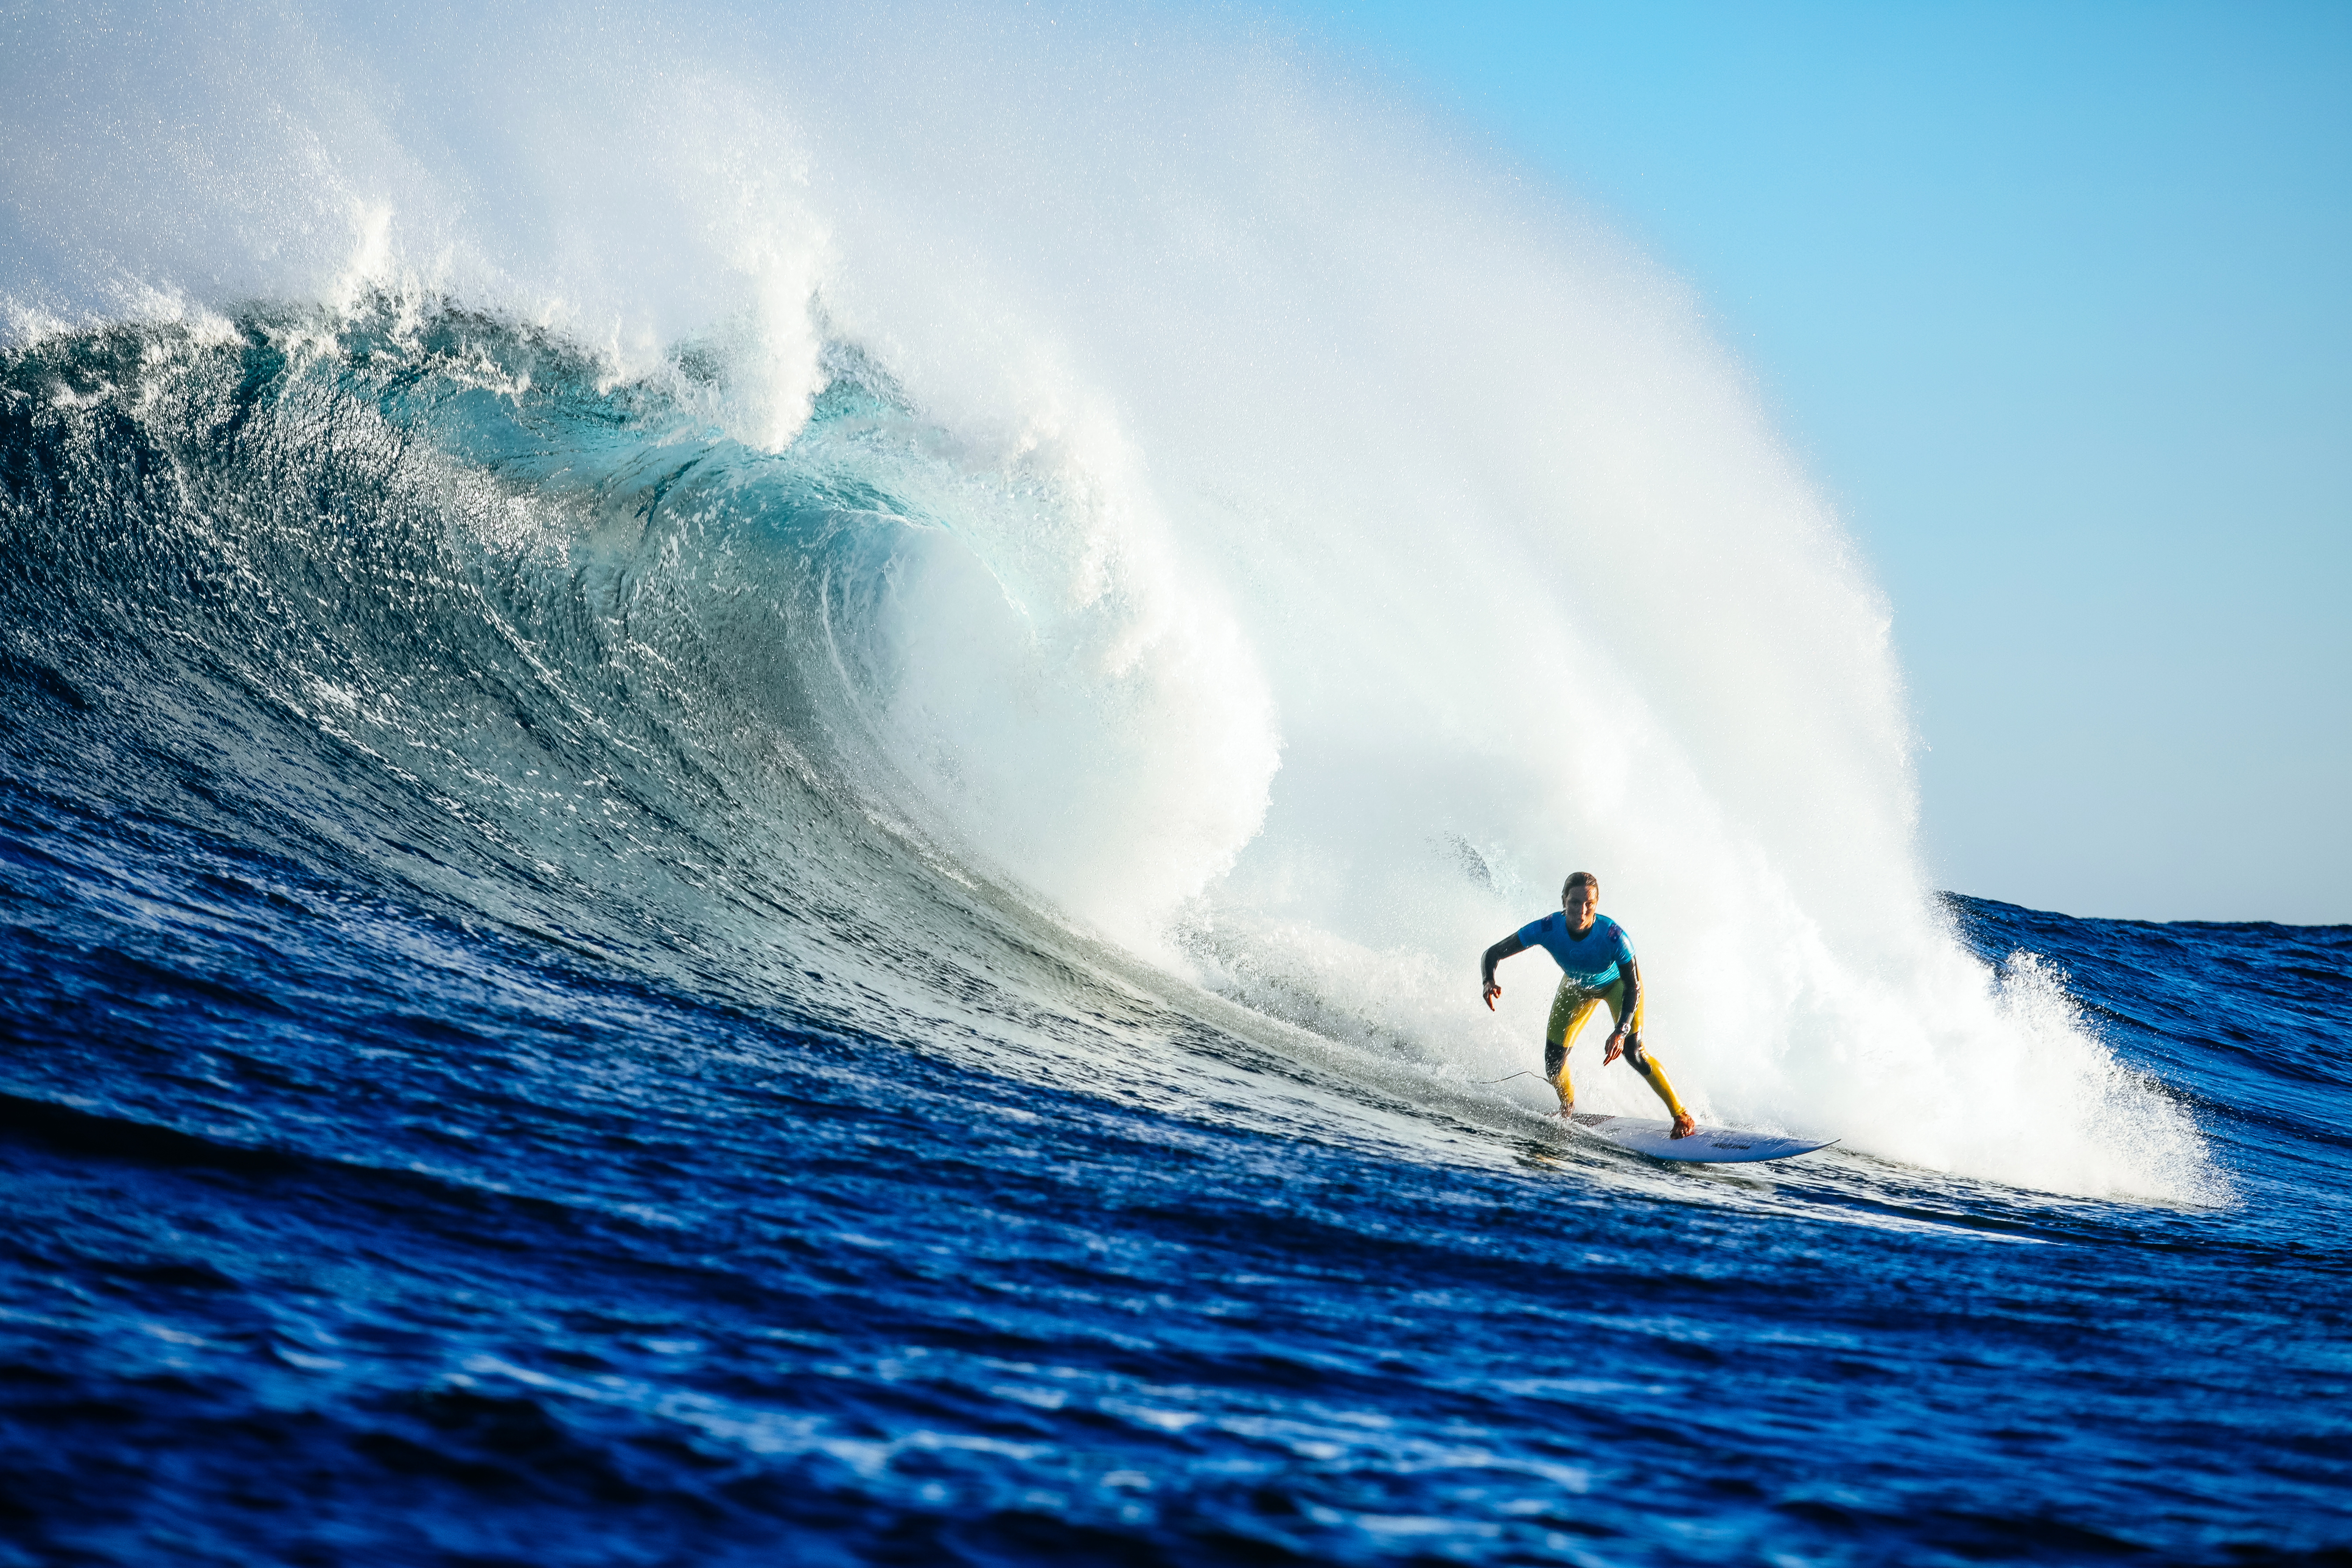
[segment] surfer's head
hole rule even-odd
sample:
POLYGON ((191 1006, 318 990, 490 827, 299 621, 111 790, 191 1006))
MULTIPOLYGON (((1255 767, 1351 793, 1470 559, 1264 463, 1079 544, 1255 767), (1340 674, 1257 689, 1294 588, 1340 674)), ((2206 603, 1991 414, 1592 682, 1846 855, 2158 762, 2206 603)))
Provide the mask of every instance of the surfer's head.
POLYGON ((1599 879, 1591 872, 1578 871, 1569 876, 1562 888, 1561 905, 1571 930, 1580 934, 1591 927, 1596 914, 1600 893, 1599 879))

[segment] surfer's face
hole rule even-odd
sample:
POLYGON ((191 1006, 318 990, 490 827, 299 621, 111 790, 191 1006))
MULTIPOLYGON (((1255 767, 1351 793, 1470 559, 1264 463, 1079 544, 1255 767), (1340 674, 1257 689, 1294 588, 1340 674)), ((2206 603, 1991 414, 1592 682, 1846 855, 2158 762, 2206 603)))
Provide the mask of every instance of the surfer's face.
POLYGON ((1562 908, 1570 929, 1580 935, 1591 927, 1597 912, 1598 900, 1597 890, 1589 884, 1581 884, 1568 890, 1563 899, 1562 908))

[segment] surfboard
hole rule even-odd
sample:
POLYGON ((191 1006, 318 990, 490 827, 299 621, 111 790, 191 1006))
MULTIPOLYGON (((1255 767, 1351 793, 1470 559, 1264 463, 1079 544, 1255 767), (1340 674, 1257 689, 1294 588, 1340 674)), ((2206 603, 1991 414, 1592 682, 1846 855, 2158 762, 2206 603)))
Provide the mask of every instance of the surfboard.
POLYGON ((1679 1140, 1671 1138, 1672 1123, 1666 1121, 1576 1112, 1571 1121, 1580 1129, 1624 1148, 1662 1160, 1703 1163, 1751 1163, 1781 1159, 1824 1148, 1836 1140, 1812 1141, 1738 1130, 1702 1127, 1692 1136, 1679 1140))

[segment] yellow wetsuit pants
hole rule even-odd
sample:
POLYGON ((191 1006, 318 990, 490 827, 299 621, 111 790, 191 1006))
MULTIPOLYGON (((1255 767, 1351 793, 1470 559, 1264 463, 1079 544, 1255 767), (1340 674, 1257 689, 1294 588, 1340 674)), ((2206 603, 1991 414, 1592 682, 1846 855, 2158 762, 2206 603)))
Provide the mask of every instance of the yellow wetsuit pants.
MULTIPOLYGON (((1596 1007, 1606 1005, 1613 1024, 1623 1016, 1624 979, 1622 975, 1599 989, 1586 989, 1563 976, 1551 1008, 1546 1032, 1545 1075, 1559 1095, 1563 1110, 1573 1106, 1573 1091, 1568 1070, 1568 1054, 1574 1037, 1596 1007)), ((1638 1000, 1627 1035, 1624 1058, 1648 1083, 1675 1118, 1686 1115, 1661 1066, 1643 1047, 1640 1037, 1643 1005, 1638 1000)))

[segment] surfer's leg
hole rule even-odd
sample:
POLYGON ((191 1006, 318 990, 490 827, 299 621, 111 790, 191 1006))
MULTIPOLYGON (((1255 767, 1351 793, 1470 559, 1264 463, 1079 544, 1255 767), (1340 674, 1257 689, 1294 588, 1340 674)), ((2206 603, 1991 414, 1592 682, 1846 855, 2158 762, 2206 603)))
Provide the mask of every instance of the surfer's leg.
MULTIPOLYGON (((1678 1138, 1692 1135, 1696 1125, 1679 1100, 1660 1063, 1646 1049, 1641 1041, 1641 1026, 1646 997, 1637 1000, 1631 1026, 1627 1028, 1624 1058, 1654 1089, 1668 1110, 1675 1122, 1674 1136, 1678 1138)), ((1604 989, 1598 999, 1607 1004, 1613 1022, 1622 1016, 1623 982, 1622 978, 1604 989)))
POLYGON ((1644 1079, 1664 1104, 1677 1123, 1677 1137, 1688 1134, 1680 1125, 1691 1120, 1680 1102, 1660 1063, 1635 1038, 1630 1038, 1623 1056, 1644 1079))
POLYGON ((1546 1032, 1544 1077, 1556 1089, 1563 1116, 1573 1110, 1573 1089, 1568 1068, 1568 1050, 1576 1034, 1598 1001, 1563 977, 1550 1011, 1546 1032))

